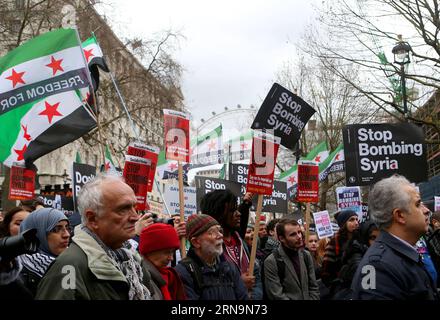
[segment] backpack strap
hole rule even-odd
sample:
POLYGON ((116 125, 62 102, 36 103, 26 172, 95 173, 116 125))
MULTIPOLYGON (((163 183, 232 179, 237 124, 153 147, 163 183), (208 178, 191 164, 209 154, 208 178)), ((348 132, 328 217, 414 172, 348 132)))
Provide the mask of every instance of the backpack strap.
POLYGON ((280 283, 282 284, 285 278, 285 263, 280 254, 278 250, 276 250, 272 253, 274 253, 274 257, 276 262, 278 274, 279 280, 280 278, 280 283))
POLYGON ((203 290, 204 286, 202 274, 200 266, 191 258, 187 255, 185 258, 180 261, 180 262, 186 269, 193 279, 194 287, 195 292, 200 296, 203 290))

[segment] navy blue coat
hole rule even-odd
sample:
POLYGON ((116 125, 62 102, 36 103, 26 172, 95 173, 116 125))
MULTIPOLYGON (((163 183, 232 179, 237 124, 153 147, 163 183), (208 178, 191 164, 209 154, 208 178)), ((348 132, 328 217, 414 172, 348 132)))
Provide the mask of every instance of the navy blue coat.
POLYGON ((416 250, 411 248, 407 245, 385 231, 381 231, 379 236, 373 244, 367 251, 360 263, 357 269, 352 282, 353 299, 368 300, 388 299, 399 300, 437 300, 437 294, 431 278, 423 266, 423 264, 416 250))
POLYGON ((186 267, 180 262, 175 268, 181 279, 184 285, 187 299, 192 300, 248 300, 247 290, 236 267, 224 259, 223 255, 220 256, 220 260, 214 269, 207 267, 198 257, 191 247, 188 252, 187 256, 191 258, 201 269, 202 280, 204 288, 199 293, 196 287, 193 277, 188 271, 186 267))

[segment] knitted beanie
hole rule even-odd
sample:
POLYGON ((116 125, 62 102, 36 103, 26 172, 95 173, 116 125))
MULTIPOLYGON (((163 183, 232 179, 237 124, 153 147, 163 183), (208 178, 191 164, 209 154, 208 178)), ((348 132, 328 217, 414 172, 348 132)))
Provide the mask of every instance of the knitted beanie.
POLYGON ((188 239, 192 239, 191 238, 199 235, 206 231, 211 227, 215 225, 219 225, 219 223, 212 217, 208 215, 202 214, 192 214, 188 219, 186 225, 186 232, 188 239))
POLYGON ((180 245, 179 238, 177 233, 175 229, 171 225, 162 223, 155 223, 145 228, 141 233, 139 243, 139 252, 143 255, 147 254, 154 251, 166 249, 178 249, 180 245))
POLYGON ((342 228, 348 219, 353 216, 357 216, 357 214, 355 211, 351 210, 342 210, 344 211, 340 211, 337 215, 336 213, 335 217, 339 227, 342 228))

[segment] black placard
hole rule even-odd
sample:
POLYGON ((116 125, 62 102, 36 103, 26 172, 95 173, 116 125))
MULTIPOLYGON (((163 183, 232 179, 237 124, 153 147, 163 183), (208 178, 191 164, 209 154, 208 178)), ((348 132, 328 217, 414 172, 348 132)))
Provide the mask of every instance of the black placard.
POLYGON ((301 133, 309 119, 316 112, 311 106, 302 99, 277 83, 274 84, 263 102, 251 127, 253 129, 274 129, 274 135, 281 138, 281 144, 287 148, 293 149, 300 137, 301 133))
POLYGON ((358 124, 345 126, 343 131, 344 147, 346 170, 346 186, 364 186, 373 184, 382 179, 390 176, 394 174, 399 174, 404 176, 409 180, 416 183, 427 180, 427 172, 426 149, 424 142, 424 134, 422 128, 416 125, 409 123, 398 123, 394 124, 358 124))
POLYGON ((73 188, 74 210, 78 212, 77 205, 77 200, 78 194, 81 189, 84 185, 85 184, 96 176, 96 167, 90 165, 77 163, 73 162, 73 171, 72 169, 73 176, 73 188))

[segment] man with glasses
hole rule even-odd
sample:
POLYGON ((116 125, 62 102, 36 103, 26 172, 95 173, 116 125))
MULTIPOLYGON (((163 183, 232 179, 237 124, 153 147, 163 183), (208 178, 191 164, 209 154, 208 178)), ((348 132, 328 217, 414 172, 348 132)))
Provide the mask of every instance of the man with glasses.
POLYGON ((187 257, 180 261, 175 268, 183 282, 187 298, 193 300, 247 300, 247 291, 236 267, 224 259, 223 253, 223 230, 215 219, 208 215, 201 214, 189 216, 186 226, 187 237, 191 244, 187 257))
POLYGON ((76 227, 72 243, 66 251, 56 259, 40 283, 37 294, 36 299, 103 300, 147 300, 159 298, 154 296, 154 292, 161 292, 151 280, 151 275, 142 263, 142 259, 139 254, 135 252, 128 241, 135 235, 135 226, 139 218, 136 208, 136 197, 131 187, 124 183, 121 177, 109 175, 99 175, 83 186, 78 197, 78 208, 82 218, 82 224, 76 227))
POLYGON ((358 267, 352 283, 353 298, 365 300, 389 299, 396 300, 434 300, 438 298, 432 278, 424 267, 423 257, 419 253, 416 245, 421 236, 427 233, 429 221, 429 209, 425 207, 416 188, 403 176, 395 175, 377 182, 369 193, 369 208, 371 218, 379 228, 380 233, 377 239, 369 248, 358 267))

